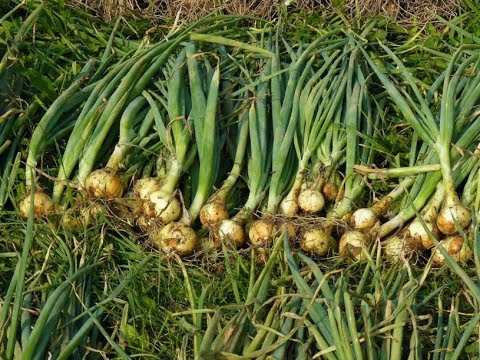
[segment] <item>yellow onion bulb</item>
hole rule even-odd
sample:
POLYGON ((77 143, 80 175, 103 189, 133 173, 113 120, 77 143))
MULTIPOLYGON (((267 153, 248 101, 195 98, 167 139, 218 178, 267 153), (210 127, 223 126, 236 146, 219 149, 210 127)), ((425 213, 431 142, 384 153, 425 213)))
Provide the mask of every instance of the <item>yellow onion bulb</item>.
POLYGON ((82 219, 79 215, 78 212, 73 209, 68 209, 62 214, 61 219, 61 221, 62 225, 65 230, 77 230, 82 228, 83 226, 82 219))
POLYGON ((159 179, 152 177, 148 177, 146 178, 142 178, 136 181, 133 191, 135 196, 140 198, 141 199, 145 200, 149 198, 150 194, 161 189, 162 185, 159 179))
POLYGON ((114 169, 108 168, 104 168, 93 171, 89 174, 85 181, 85 187, 89 195, 93 197, 102 199, 106 200, 110 200, 121 197, 124 190, 120 175, 114 169))
POLYGON ((437 217, 437 227, 443 234, 450 235, 454 234, 458 232, 457 223, 462 229, 466 229, 470 225, 471 221, 471 214, 469 210, 458 200, 453 199, 444 204, 437 217))
POLYGON ((269 220, 264 219, 260 220, 257 220, 252 223, 249 229, 249 237, 250 241, 254 246, 272 244, 273 240, 275 229, 274 223, 269 220))
POLYGON ((310 228, 303 232, 300 238, 299 243, 300 248, 305 252, 321 256, 325 255, 329 250, 331 246, 331 238, 328 233, 324 229, 320 228, 310 228))
MULTIPOLYGON (((419 219, 415 219, 408 227, 409 236, 416 241, 421 243, 423 249, 429 249, 434 246, 433 242, 423 224, 419 219)), ((431 234, 437 239, 439 235, 439 232, 435 222, 425 218, 424 222, 426 227, 431 234)))
POLYGON ((210 228, 214 228, 218 226, 221 221, 228 219, 229 215, 227 210, 223 201, 219 200, 213 200, 215 201, 208 202, 202 207, 199 215, 201 224, 210 228))
POLYGON ((370 208, 361 208, 354 211, 352 215, 350 220, 352 225, 354 229, 361 230, 366 230, 370 229, 374 227, 378 220, 378 219, 374 211, 370 208))
POLYGON ((329 179, 323 186, 322 189, 322 193, 325 199, 329 201, 334 201, 338 195, 339 189, 338 185, 333 181, 329 179))
POLYGON ((179 200, 175 197, 161 190, 151 193, 148 200, 144 202, 144 213, 147 218, 155 218, 159 220, 162 224, 168 224, 178 219, 181 213, 181 206, 179 200))
POLYGON ((310 214, 316 213, 322 210, 325 204, 325 200, 322 194, 319 190, 308 189, 300 192, 298 199, 298 204, 300 209, 307 213, 312 213, 310 214))
POLYGON ((279 208, 281 214, 287 217, 291 217, 295 216, 298 212, 299 211, 299 207, 297 199, 293 196, 288 195, 290 196, 285 197, 280 204, 279 208))
POLYGON ((241 223, 234 220, 229 219, 225 219, 219 223, 218 230, 218 236, 220 241, 226 243, 239 247, 243 245, 245 241, 246 236, 244 228, 241 223))
MULTIPOLYGON (((440 241, 439 247, 443 247, 453 258, 456 261, 460 263, 465 263, 472 258, 472 252, 469 246, 467 245, 462 237, 457 235, 458 236, 450 236, 440 241)), ((432 260, 435 264, 440 265, 445 264, 445 259, 443 255, 437 247, 433 254, 432 260)))
MULTIPOLYGON (((49 215, 55 211, 55 206, 51 198, 46 194, 40 191, 38 191, 33 194, 33 209, 34 217, 43 217, 49 215)), ((30 194, 22 199, 19 205, 20 213, 23 219, 27 219, 30 211, 30 206, 32 198, 30 194)))
POLYGON ((383 242, 382 247, 383 253, 388 261, 392 263, 395 263, 409 259, 415 254, 417 249, 412 242, 411 239, 399 236, 393 236, 383 242))
POLYGON ((150 235, 150 240, 156 248, 168 254, 176 253, 181 257, 192 255, 197 246, 197 236, 194 230, 189 225, 179 222, 172 222, 163 227, 153 230, 150 235))
POLYGON ((82 220, 85 225, 86 226, 90 226, 96 223, 99 217, 106 213, 106 207, 101 204, 95 203, 90 205, 86 208, 82 210, 81 215, 82 220))
POLYGON ((359 231, 355 230, 349 230, 343 234, 340 240, 339 245, 339 251, 342 256, 348 257, 352 257, 356 260, 362 260, 362 250, 367 249, 370 244, 370 240, 366 235, 359 231))

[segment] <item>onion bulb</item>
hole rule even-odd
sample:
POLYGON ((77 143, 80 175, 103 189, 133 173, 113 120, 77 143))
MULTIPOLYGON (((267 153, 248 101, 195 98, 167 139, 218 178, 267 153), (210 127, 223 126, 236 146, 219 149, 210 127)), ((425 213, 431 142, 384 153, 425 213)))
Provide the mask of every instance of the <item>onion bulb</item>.
POLYGON ((279 208, 281 214, 287 217, 292 217, 296 215, 298 213, 299 209, 298 200, 297 200, 295 195, 291 195, 289 194, 288 196, 284 198, 280 204, 279 208))
POLYGON ((447 198, 445 203, 439 213, 437 217, 437 226, 440 231, 444 234, 449 235, 453 234, 457 232, 457 223, 462 229, 466 229, 470 225, 471 221, 471 216, 470 212, 457 198, 453 197, 454 198, 447 198))
POLYGON ((382 246, 383 248, 383 252, 387 260, 392 263, 396 263, 400 261, 408 259, 416 253, 416 248, 410 238, 408 238, 397 236, 393 236, 383 242, 382 246))
POLYGON ((353 227, 358 230, 366 230, 370 229, 374 227, 378 220, 378 219, 374 211, 370 208, 362 208, 355 211, 352 215, 350 220, 353 227))
POLYGON ((161 189, 162 185, 159 179, 150 177, 146 177, 148 178, 142 178, 136 181, 135 185, 134 186, 134 194, 141 199, 145 200, 149 198, 150 194, 161 189))
POLYGON ((369 239, 366 235, 359 231, 351 230, 344 233, 340 240, 339 247, 339 251, 341 255, 348 257, 352 256, 354 259, 359 260, 362 258, 362 249, 367 249, 370 243, 369 239))
POLYGON ((67 230, 77 230, 82 228, 83 226, 80 215, 78 213, 75 209, 67 209, 62 215, 61 219, 61 223, 64 229, 67 230))
POLYGON ((335 181, 331 179, 330 179, 323 185, 322 189, 322 193, 325 199, 329 201, 333 201, 335 200, 337 196, 339 191, 339 187, 335 181))
POLYGON ((144 204, 144 213, 147 218, 156 218, 163 224, 167 224, 172 222, 178 219, 181 212, 181 208, 179 200, 175 197, 161 190, 154 192, 150 194, 149 198, 144 204))
POLYGON ((207 203, 201 208, 200 213, 200 220, 201 224, 210 228, 214 228, 218 226, 221 221, 228 219, 228 212, 223 201, 219 200, 214 200, 207 203))
POLYGON ((108 168, 104 168, 93 171, 89 174, 85 181, 85 187, 87 192, 90 196, 102 199, 109 200, 121 197, 123 193, 123 186, 120 175, 114 169, 108 168))
POLYGON ((323 209, 325 202, 324 198, 322 194, 319 190, 308 189, 300 192, 298 199, 298 204, 301 210, 308 213, 316 213, 323 209))
POLYGON ((218 237, 222 242, 234 245, 238 247, 242 245, 245 241, 245 232, 243 226, 238 222, 230 219, 226 219, 221 221, 218 227, 218 237))
MULTIPOLYGON (((442 247, 447 250, 454 260, 460 263, 464 263, 472 258, 472 252, 461 236, 450 236, 440 241, 439 247, 442 247)), ((443 255, 437 247, 433 253, 433 257, 432 259, 435 264, 440 265, 444 264, 445 260, 443 255)))
POLYGON ((331 242, 331 238, 324 229, 320 228, 312 228, 306 230, 301 236, 299 243, 301 249, 306 252, 321 256, 326 254, 330 248, 331 242))
POLYGON ((263 220, 257 220, 252 223, 249 230, 249 236, 250 242, 254 245, 263 245, 268 244, 273 242, 274 230, 274 223, 269 220, 261 219, 263 220))
MULTIPOLYGON (((422 223, 419 219, 415 219, 408 227, 408 231, 411 238, 421 243, 424 249, 430 249, 434 245, 427 231, 422 223)), ((430 233, 436 238, 438 238, 439 232, 435 222, 430 219, 424 219, 425 225, 430 233)))
MULTIPOLYGON (((55 208, 54 204, 50 197, 44 193, 40 191, 36 191, 33 196, 33 200, 34 204, 33 207, 34 217, 43 217, 48 215, 54 212, 55 208)), ((30 211, 31 197, 29 193, 25 198, 22 199, 19 205, 20 211, 22 218, 27 219, 30 211)))
POLYGON ((191 255, 197 247, 197 236, 194 230, 186 224, 179 222, 171 222, 165 226, 154 230, 150 235, 150 240, 156 248, 166 253, 175 253, 182 257, 191 255))

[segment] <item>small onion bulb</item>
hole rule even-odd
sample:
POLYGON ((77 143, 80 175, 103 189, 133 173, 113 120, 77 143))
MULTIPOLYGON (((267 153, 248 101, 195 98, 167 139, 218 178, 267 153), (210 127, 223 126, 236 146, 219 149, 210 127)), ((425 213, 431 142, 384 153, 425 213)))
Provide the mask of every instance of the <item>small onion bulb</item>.
POLYGON ((302 235, 299 242, 300 248, 305 252, 317 255, 322 256, 326 254, 330 248, 331 244, 331 238, 324 229, 318 228, 312 228, 305 231, 302 235))
POLYGON ((261 219, 263 220, 257 220, 252 223, 249 230, 249 238, 251 243, 256 246, 259 245, 264 245, 269 244, 273 242, 274 230, 274 223, 269 220, 261 219))
POLYGON ((150 194, 149 198, 144 204, 144 213, 147 218, 157 218, 161 223, 166 224, 170 223, 178 219, 181 212, 181 208, 179 200, 175 197, 168 194, 163 191, 159 190, 154 192, 150 194))
POLYGON ((104 168, 93 171, 89 174, 85 181, 85 187, 87 192, 90 196, 106 200, 110 200, 121 197, 123 193, 123 186, 120 175, 114 169, 108 168, 104 168))
POLYGON ((200 221, 203 225, 208 227, 213 228, 217 227, 220 222, 224 220, 228 219, 228 212, 223 201, 219 200, 215 200, 205 204, 201 209, 200 214, 200 221))
POLYGON ((146 177, 148 178, 142 178, 137 181, 136 182, 134 186, 134 194, 141 199, 145 200, 149 198, 150 194, 161 189, 162 185, 159 179, 150 177, 146 177))
POLYGON ((160 250, 166 253, 175 253, 182 257, 191 255, 197 247, 197 236, 194 230, 189 226, 183 223, 177 222, 172 222, 162 228, 156 229, 150 234, 150 241, 160 250))
POLYGON ((238 222, 234 220, 228 219, 224 219, 226 220, 221 221, 218 227, 218 236, 220 241, 234 245, 238 247, 243 245, 245 241, 245 232, 243 226, 238 222))
MULTIPOLYGON (((41 191, 36 191, 33 196, 33 211, 35 217, 42 217, 46 216, 50 214, 55 211, 55 206, 53 202, 50 197, 41 191)), ((25 198, 22 199, 19 205, 20 211, 22 218, 27 219, 30 211, 31 197, 29 193, 25 198)))
POLYGON ((374 227, 378 220, 378 219, 374 211, 370 208, 362 208, 355 211, 352 215, 350 220, 353 227, 358 230, 366 230, 370 229, 374 227))
POLYGON ((370 241, 366 235, 359 231, 351 230, 344 233, 340 240, 339 245, 339 250, 340 254, 347 257, 351 256, 355 259, 358 260, 362 259, 362 249, 367 249, 369 245, 370 241))
POLYGON ((300 208, 305 212, 310 213, 316 213, 322 210, 325 204, 325 200, 322 194, 319 190, 308 189, 302 191, 299 195, 298 200, 298 204, 300 208))
MULTIPOLYGON (((466 244, 461 236, 450 236, 440 241, 439 247, 440 246, 447 250, 454 260, 460 263, 465 263, 472 258, 472 252, 468 245, 466 244)), ((437 247, 433 253, 433 257, 432 259, 435 264, 440 265, 444 264, 445 260, 443 255, 437 247)))

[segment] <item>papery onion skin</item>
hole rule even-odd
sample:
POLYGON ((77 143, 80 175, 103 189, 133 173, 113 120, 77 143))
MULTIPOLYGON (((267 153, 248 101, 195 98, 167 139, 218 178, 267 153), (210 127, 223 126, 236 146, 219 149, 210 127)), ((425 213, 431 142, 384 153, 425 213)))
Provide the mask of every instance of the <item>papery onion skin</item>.
POLYGON ((121 197, 123 193, 124 189, 120 176, 117 171, 110 168, 104 168, 96 170, 89 174, 85 181, 85 188, 88 194, 93 197, 102 199, 106 200, 110 200, 121 197))
MULTIPOLYGON (((33 211, 34 217, 43 217, 47 216, 51 214, 55 211, 55 205, 50 197, 45 193, 40 191, 36 191, 33 195, 33 203, 34 201, 33 211)), ((30 211, 31 195, 29 194, 22 199, 19 205, 20 213, 22 218, 27 219, 30 211)))
POLYGON ((150 234, 150 240, 156 248, 168 254, 174 253, 179 255, 180 257, 191 256, 197 247, 197 236, 194 230, 189 225, 179 222, 172 222, 161 228, 153 230, 150 234))
POLYGON ((393 236, 382 243, 382 251, 385 257, 388 261, 392 263, 396 263, 401 261, 410 259, 414 255, 416 254, 416 247, 413 243, 411 239, 407 237, 397 236, 393 236))
MULTIPOLYGON (((423 249, 429 249, 434 246, 433 242, 425 228, 420 220, 416 219, 409 225, 408 229, 410 237, 417 241, 421 242, 423 249)), ((427 228, 432 234, 437 239, 439 235, 439 231, 435 223, 426 219, 424 221, 427 228)))

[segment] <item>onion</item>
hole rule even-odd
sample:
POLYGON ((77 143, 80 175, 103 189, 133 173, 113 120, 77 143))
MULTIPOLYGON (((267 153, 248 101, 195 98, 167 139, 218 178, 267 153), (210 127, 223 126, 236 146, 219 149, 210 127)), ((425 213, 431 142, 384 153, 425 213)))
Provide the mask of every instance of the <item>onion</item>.
POLYGON ((249 236, 250 242, 254 245, 263 245, 268 244, 273 242, 274 230, 274 223, 269 220, 261 219, 263 220, 257 220, 252 223, 249 230, 249 236))
POLYGON ((300 247, 303 251, 317 255, 321 256, 326 254, 330 248, 331 242, 331 238, 324 229, 320 228, 312 228, 305 231, 302 235, 299 242, 300 247))
POLYGON ((81 212, 81 216, 83 223, 87 227, 92 225, 96 223, 99 217, 106 212, 106 207, 101 204, 95 203, 93 204, 92 204, 86 208, 81 212))
POLYGON ((228 212, 223 201, 219 200, 213 200, 213 201, 206 203, 202 208, 200 212, 200 220, 202 225, 206 226, 210 228, 214 228, 218 226, 221 221, 228 219, 228 212))
POLYGON ((181 211, 180 203, 177 198, 161 190, 159 190, 150 194, 149 198, 144 204, 144 213, 147 218, 156 218, 163 224, 167 224, 172 222, 178 219, 180 215, 181 211))
POLYGON ((353 227, 358 230, 367 230, 373 228, 376 223, 377 223, 378 219, 374 211, 370 208, 362 208, 355 211, 352 215, 350 220, 353 227))
MULTIPOLYGON (((434 245, 428 233, 422 223, 419 219, 415 219, 408 227, 408 231, 411 238, 421 243, 424 249, 430 249, 434 245)), ((433 235, 437 239, 439 235, 439 232, 434 220, 429 219, 425 219, 424 221, 427 228, 433 235)))
POLYGON ((226 219, 221 221, 218 227, 218 236, 220 241, 234 245, 238 247, 242 245, 245 241, 245 232, 243 226, 238 222, 230 219, 226 219))
POLYGON ((62 225, 65 230, 77 230, 82 228, 83 226, 80 215, 78 213, 75 209, 68 209, 62 214, 61 221, 62 225))
POLYGON ((308 213, 316 213, 323 209, 325 202, 324 198, 322 194, 319 190, 308 189, 303 191, 299 194, 298 201, 299 208, 308 213))
POLYGON ((146 177, 148 178, 142 178, 137 181, 136 182, 134 186, 134 194, 141 199, 145 200, 149 198, 150 194, 161 189, 162 185, 162 184, 159 179, 150 177, 146 177))
POLYGON ((332 178, 329 178, 327 182, 323 185, 322 189, 322 193, 325 199, 329 201, 333 201, 337 198, 339 191, 339 187, 335 180, 332 180, 332 178))
MULTIPOLYGON (((33 196, 34 206, 33 211, 35 217, 43 217, 48 215, 54 212, 55 208, 54 204, 50 197, 44 193, 40 191, 36 191, 33 196)), ((21 200, 19 205, 21 217, 27 220, 30 210, 31 196, 30 194, 21 200)))
POLYGON ((87 192, 90 196, 103 199, 108 200, 121 197, 123 193, 123 186, 120 175, 119 176, 118 172, 110 168, 104 168, 93 171, 89 174, 85 181, 85 187, 87 192))
MULTIPOLYGON (((460 263, 465 263, 472 258, 472 252, 461 236, 450 236, 440 241, 439 247, 441 246, 448 251, 448 253, 452 256, 454 260, 460 263)), ((436 248, 433 254, 433 258, 432 259, 435 264, 440 265, 444 264, 445 260, 444 256, 442 254, 438 248, 436 248)))
POLYGON ((281 202, 279 207, 280 211, 281 214, 287 217, 291 217, 295 216, 298 212, 299 211, 298 196, 298 191, 293 191, 289 192, 289 193, 281 202))
POLYGON ((457 223, 462 229, 466 229, 470 225, 471 221, 471 215, 469 210, 455 197, 448 197, 445 202, 437 217, 437 226, 440 231, 444 234, 449 235, 453 234, 457 232, 457 223))
POLYGON ((348 257, 352 256, 354 259, 359 260, 362 258, 362 249, 365 249, 369 246, 370 242, 366 235, 359 231, 351 230, 344 233, 340 240, 339 247, 339 251, 341 255, 348 257))
POLYGON ((162 228, 156 229, 150 233, 150 241, 160 250, 166 253, 175 253, 182 257, 191 255, 194 251, 197 245, 197 236, 194 230, 189 226, 180 222, 171 222, 162 228))
POLYGON ((384 254, 387 260, 394 263, 411 258, 416 252, 416 248, 412 242, 408 237, 394 236, 384 241, 382 245, 384 254))

